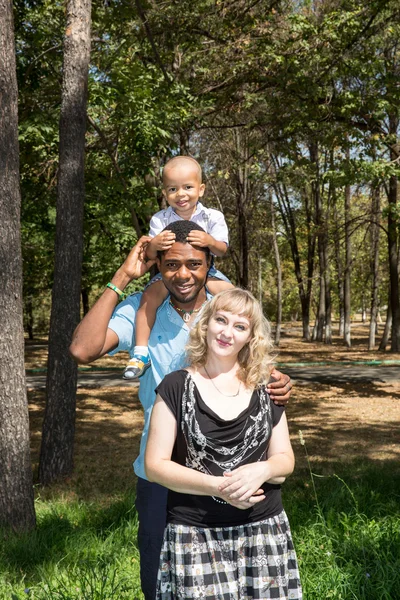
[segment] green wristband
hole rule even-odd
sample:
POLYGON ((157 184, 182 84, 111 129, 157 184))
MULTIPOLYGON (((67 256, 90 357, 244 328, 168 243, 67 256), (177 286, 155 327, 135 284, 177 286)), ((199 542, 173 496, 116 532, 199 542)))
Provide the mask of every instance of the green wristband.
POLYGON ((110 282, 108 282, 106 286, 108 288, 112 289, 113 291, 117 293, 117 294, 121 299, 124 295, 124 292, 120 290, 120 289, 110 282))

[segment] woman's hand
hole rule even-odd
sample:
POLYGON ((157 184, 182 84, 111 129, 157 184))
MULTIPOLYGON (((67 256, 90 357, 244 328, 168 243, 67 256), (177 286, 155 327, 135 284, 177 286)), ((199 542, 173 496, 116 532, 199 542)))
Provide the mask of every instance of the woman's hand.
POLYGON ((259 492, 263 483, 268 480, 268 465, 266 461, 253 463, 239 467, 233 471, 224 473, 224 482, 220 484, 219 489, 229 501, 246 501, 259 492))
POLYGON ((221 496, 227 503, 241 510, 246 510, 253 507, 256 504, 264 500, 265 498, 264 490, 260 489, 247 500, 236 500, 232 499, 227 496, 221 496))

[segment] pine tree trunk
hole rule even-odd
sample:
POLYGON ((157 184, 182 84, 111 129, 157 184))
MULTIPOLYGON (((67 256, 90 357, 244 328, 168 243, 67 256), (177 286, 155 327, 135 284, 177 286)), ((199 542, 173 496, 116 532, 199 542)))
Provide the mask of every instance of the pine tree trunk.
POLYGON ((378 301, 379 281, 379 244, 380 228, 379 224, 380 214, 380 190, 379 186, 374 186, 371 191, 371 265, 371 276, 372 281, 371 290, 371 301, 370 320, 369 337, 368 350, 372 351, 375 346, 375 338, 377 330, 378 301))
POLYGON ((18 126, 17 88, 12 4, 10 0, 0 0, 0 212, 1 216, 0 229, 0 268, 2 276, 0 291, 0 451, 0 525, 17 530, 29 530, 35 526, 35 517, 30 448, 29 425, 24 363, 24 343, 22 289, 22 263, 20 229, 20 204, 18 126))
POLYGON ((62 97, 60 121, 60 160, 57 197, 57 210, 55 256, 55 268, 49 340, 49 354, 47 380, 47 398, 43 429, 39 469, 39 479, 44 485, 71 474, 73 469, 73 459, 77 374, 77 365, 69 356, 68 348, 75 328, 80 318, 80 298, 83 237, 84 169, 88 69, 90 54, 90 23, 91 5, 90 0, 67 0, 67 25, 64 42, 62 97))

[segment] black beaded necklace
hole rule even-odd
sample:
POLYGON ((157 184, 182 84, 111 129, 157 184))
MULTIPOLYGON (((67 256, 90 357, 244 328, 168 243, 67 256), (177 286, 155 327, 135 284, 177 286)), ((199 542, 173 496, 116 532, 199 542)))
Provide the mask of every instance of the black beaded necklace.
POLYGON ((189 322, 192 315, 198 313, 203 307, 207 301, 206 299, 201 306, 199 308, 190 310, 190 311, 177 307, 172 301, 170 298, 169 303, 177 312, 181 314, 182 318, 185 323, 189 322))

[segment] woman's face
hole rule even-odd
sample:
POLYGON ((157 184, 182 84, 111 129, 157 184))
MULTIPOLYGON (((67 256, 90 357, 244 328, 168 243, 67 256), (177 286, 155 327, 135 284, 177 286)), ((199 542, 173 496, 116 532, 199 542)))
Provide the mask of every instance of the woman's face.
POLYGON ((251 333, 251 325, 249 319, 242 315, 235 314, 222 310, 216 312, 210 319, 208 323, 207 338, 208 351, 222 358, 227 357, 234 357, 238 355, 240 351, 250 339, 251 333))

